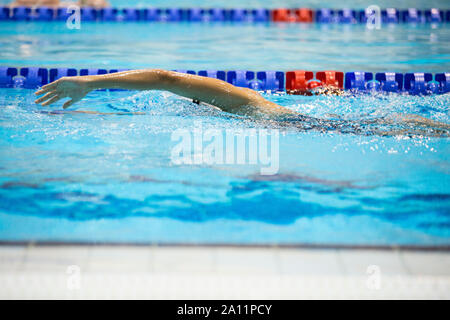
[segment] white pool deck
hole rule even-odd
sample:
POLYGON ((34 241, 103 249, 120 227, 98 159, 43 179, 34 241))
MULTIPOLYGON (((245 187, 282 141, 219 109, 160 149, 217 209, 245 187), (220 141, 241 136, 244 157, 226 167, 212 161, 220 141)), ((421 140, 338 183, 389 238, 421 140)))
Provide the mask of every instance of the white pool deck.
POLYGON ((450 299, 450 251, 399 249, 401 248, 379 249, 252 247, 224 246, 87 245, 26 244, 0 244, 0 299, 7 299, 450 299))

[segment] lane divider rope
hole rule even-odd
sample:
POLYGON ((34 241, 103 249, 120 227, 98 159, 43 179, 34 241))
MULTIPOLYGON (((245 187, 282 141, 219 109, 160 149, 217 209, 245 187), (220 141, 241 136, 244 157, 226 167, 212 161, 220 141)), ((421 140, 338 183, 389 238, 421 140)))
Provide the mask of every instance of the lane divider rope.
MULTIPOLYGON (((318 87, 331 87, 348 91, 369 92, 375 91, 405 93, 415 95, 444 94, 450 91, 450 72, 434 73, 409 73, 383 72, 375 73, 360 71, 345 72, 337 71, 320 71, 316 72, 301 70, 285 71, 260 71, 256 72, 244 70, 201 70, 197 72, 193 70, 173 70, 179 72, 220 79, 236 86, 250 88, 255 90, 275 93, 280 92, 285 92, 289 94, 304 94, 318 87)), ((73 68, 56 68, 24 67, 20 68, 10 67, 0 67, 0 88, 23 88, 34 89, 65 76, 90 75, 97 75, 125 71, 130 69, 110 69, 90 68, 77 70, 73 68)))
MULTIPOLYGON (((149 21, 172 22, 188 21, 193 22, 266 22, 337 23, 351 24, 371 22, 374 16, 374 11, 369 8, 364 10, 346 9, 333 9, 325 8, 319 9, 301 8, 253 9, 195 8, 109 8, 97 9, 89 7, 82 7, 80 11, 81 21, 149 21)), ((404 9, 389 8, 380 10, 380 18, 382 23, 435 23, 450 22, 450 10, 434 8, 428 9, 418 9, 414 8, 404 9)), ((21 6, 13 8, 5 7, 0 7, 0 21, 50 21, 55 20, 66 21, 74 12, 64 8, 39 7, 34 8, 21 6)))

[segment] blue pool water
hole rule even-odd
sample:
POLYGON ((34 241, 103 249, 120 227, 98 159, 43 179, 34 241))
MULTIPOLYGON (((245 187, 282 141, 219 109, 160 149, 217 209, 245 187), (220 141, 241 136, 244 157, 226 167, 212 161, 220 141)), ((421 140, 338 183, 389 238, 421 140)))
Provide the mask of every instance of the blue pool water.
POLYGON ((81 23, 81 29, 67 29, 63 22, 30 22, 26 23, 2 22, 0 30, 0 64, 12 66, 54 66, 82 68, 88 67, 103 68, 155 68, 204 70, 210 68, 226 70, 240 69, 255 70, 331 70, 349 71, 360 70, 378 72, 388 71, 405 72, 448 72, 449 60, 450 24, 432 25, 428 24, 420 25, 406 24, 382 26, 381 30, 367 30, 364 24, 355 25, 319 24, 269 24, 135 23, 81 23))
MULTIPOLYGON (((265 125, 230 117, 225 113, 187 102, 167 93, 111 91, 94 92, 72 109, 107 112, 138 111, 144 115, 47 114, 40 111, 61 110, 61 104, 44 108, 34 105, 33 91, 22 89, 0 89, 0 240, 18 240, 215 243, 294 243, 371 245, 396 244, 427 245, 450 245, 450 186, 449 139, 414 136, 381 137, 279 129, 279 169, 277 175, 263 176, 258 165, 176 165, 170 158, 176 142, 171 139, 174 130, 184 129, 194 133, 201 129, 234 130, 238 136, 241 129, 263 129, 265 125)), ((246 69, 255 70, 324 69, 407 72, 412 71, 444 72, 450 70, 449 25, 413 25, 383 26, 381 30, 367 31, 364 26, 272 25, 214 25, 114 23, 82 24, 81 30, 69 30, 59 23, 1 23, 0 28, 0 64, 7 66, 43 66, 127 68, 157 67, 171 69, 246 69)), ((318 97, 266 95, 268 99, 305 114, 318 117, 341 117, 355 121, 408 112, 450 124, 450 95, 420 97, 395 94, 318 97)))

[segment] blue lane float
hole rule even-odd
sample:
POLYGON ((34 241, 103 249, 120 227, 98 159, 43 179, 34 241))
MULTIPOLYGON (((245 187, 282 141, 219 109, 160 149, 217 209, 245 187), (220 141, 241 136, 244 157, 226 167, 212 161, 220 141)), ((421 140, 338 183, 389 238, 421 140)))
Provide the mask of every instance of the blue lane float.
POLYGON ((243 9, 234 9, 230 11, 230 20, 236 22, 241 22, 248 21, 248 14, 247 10, 243 9))
POLYGON ((243 87, 252 88, 253 86, 252 81, 253 81, 255 77, 255 73, 253 71, 249 71, 238 70, 234 71, 228 71, 227 74, 227 82, 231 83, 231 84, 239 87, 243 87))
POLYGON ((435 9, 425 10, 425 17, 427 22, 434 23, 439 23, 443 21, 444 21, 444 12, 438 9, 437 9, 433 8, 435 9))
POLYGON ((360 15, 365 12, 360 12, 356 10, 349 9, 345 9, 335 10, 327 8, 323 8, 315 11, 315 17, 316 17, 315 21, 318 23, 333 23, 350 24, 354 24, 360 22, 360 15))
POLYGON ((71 15, 72 14, 69 10, 69 13, 66 8, 58 8, 56 14, 56 20, 62 21, 66 21, 71 15))
POLYGON ((12 9, 12 14, 11 16, 12 20, 17 21, 25 21, 30 19, 30 17, 32 9, 27 7, 17 7, 12 9))
POLYGON ((389 8, 387 9, 383 9, 381 12, 382 22, 385 23, 397 23, 400 21, 400 17, 399 10, 398 10, 394 8, 389 8))
POLYGON ((183 20, 183 12, 181 9, 175 8, 169 8, 171 9, 166 9, 164 13, 164 21, 173 22, 178 22, 183 20))
POLYGON ((432 81, 434 76, 430 73, 406 73, 404 77, 404 89, 411 94, 425 94, 429 91, 433 93, 437 93, 437 86, 435 87, 432 81))
POLYGON ((257 72, 257 79, 259 84, 260 82, 260 86, 259 90, 266 91, 284 91, 285 87, 284 82, 285 75, 284 72, 278 71, 259 71, 261 72, 257 72))
POLYGON ((421 11, 414 8, 410 8, 407 10, 403 10, 401 13, 401 21, 407 23, 420 23, 424 22, 424 16, 421 11))
POLYGON ((226 77, 226 75, 225 71, 215 70, 202 70, 198 72, 198 75, 201 76, 213 78, 219 79, 225 81, 226 77))
MULTIPOLYGON (((117 20, 117 16, 118 10, 115 8, 107 8, 99 10, 99 16, 100 20, 105 21, 115 21, 117 20)), ((128 15, 129 13, 127 9, 124 9, 124 15, 128 15)), ((134 20, 132 19, 131 19, 132 22, 134 20)), ((133 19, 135 20, 137 20, 138 19, 133 19)))
MULTIPOLYGON (((376 91, 390 93, 403 93, 415 95, 444 94, 450 92, 450 72, 431 74, 433 73, 401 73, 389 72, 375 73, 360 71, 353 71, 344 73, 344 82, 338 86, 346 91, 359 92, 372 92, 376 91)), ((0 67, 0 88, 22 88, 35 89, 63 77, 91 75, 97 75, 125 71, 130 69, 83 68, 79 70, 72 68, 54 68, 24 67, 20 68, 8 67, 0 67)), ((260 91, 271 92, 286 92, 286 73, 300 74, 306 72, 301 70, 293 71, 260 71, 256 72, 245 70, 202 70, 198 71, 183 69, 175 69, 178 72, 214 78, 226 81, 236 86, 249 88, 260 91)), ((320 85, 325 85, 329 82, 322 80, 324 74, 343 74, 337 71, 316 72, 316 79, 310 78, 320 85)), ((289 90, 300 90, 305 88, 289 85, 289 90)), ((303 86, 303 81, 290 81, 303 86)))
POLYGON ((208 9, 209 19, 209 21, 218 22, 222 22, 226 20, 226 14, 224 9, 218 8, 208 9))
POLYGON ((79 73, 80 76, 93 75, 97 75, 106 74, 109 72, 105 69, 89 68, 87 69, 81 69, 79 73))
POLYGON ((446 93, 450 92, 450 73, 437 73, 435 76, 435 80, 438 82, 439 86, 439 93, 446 93))
POLYGON ((403 88, 403 74, 399 73, 390 72, 386 72, 384 73, 376 73, 375 78, 375 80, 379 82, 380 84, 380 90, 387 92, 401 92, 403 88))
POLYGON ((17 75, 18 69, 9 67, 0 67, 0 87, 7 88, 12 88, 14 85, 13 77, 15 77, 17 75))
POLYGON ((316 11, 315 16, 316 16, 316 20, 314 20, 318 23, 329 23, 333 22, 334 12, 334 10, 326 8, 324 8, 316 11))
POLYGON ((52 82, 59 79, 60 78, 68 76, 76 76, 77 74, 77 70, 73 68, 53 68, 49 70, 49 82, 52 82))
POLYGON ((20 71, 20 76, 23 77, 23 82, 21 83, 24 88, 26 88, 33 89, 46 84, 48 83, 48 70, 45 68, 29 67, 31 68, 21 68, 20 71))
POLYGON ((10 9, 7 7, 0 7, 0 21, 5 20, 9 20, 10 16, 10 9))
POLYGON ((97 19, 98 12, 96 9, 87 7, 83 7, 80 11, 82 21, 96 21, 97 19))
POLYGON ((343 87, 347 90, 367 90, 370 82, 373 80, 373 74, 368 72, 356 71, 358 72, 349 72, 345 73, 345 87, 343 87))
POLYGON ((343 10, 338 10, 337 18, 337 22, 340 23, 349 24, 353 24, 358 22, 358 18, 356 10, 346 9, 341 9, 343 10))
POLYGON ((53 8, 45 7, 39 7, 34 11, 33 15, 31 11, 28 16, 23 19, 24 20, 43 21, 50 21, 54 20, 55 16, 55 11, 53 8))
POLYGON ((269 21, 271 16, 270 11, 270 10, 262 8, 258 9, 250 9, 251 15, 253 22, 265 22, 269 21))

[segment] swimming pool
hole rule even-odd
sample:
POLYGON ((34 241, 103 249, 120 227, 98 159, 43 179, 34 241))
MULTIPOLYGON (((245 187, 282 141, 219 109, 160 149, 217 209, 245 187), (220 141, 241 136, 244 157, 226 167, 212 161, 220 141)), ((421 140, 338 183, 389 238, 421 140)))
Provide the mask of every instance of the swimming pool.
MULTIPOLYGON (((0 89, 0 240, 45 241, 268 244, 431 245, 450 245, 449 138, 360 136, 279 129, 279 169, 276 175, 261 175, 259 166, 252 165, 176 165, 170 158, 176 142, 171 139, 175 129, 185 129, 192 133, 214 129, 224 132, 231 129, 238 135, 246 128, 263 129, 261 125, 230 117, 224 113, 193 104, 166 93, 152 92, 96 91, 73 108, 80 110, 92 110, 105 112, 138 111, 145 115, 45 114, 56 107, 43 108, 34 104, 33 91, 24 89, 0 89)), ((0 31, 0 63, 4 66, 19 66, 122 68, 210 69, 287 70, 294 69, 355 71, 444 72, 450 69, 449 24, 387 25, 378 30, 367 30, 364 25, 210 24, 82 23, 81 30, 69 30, 59 22, 3 22, 0 31)), ((311 116, 324 117, 329 114, 355 120, 401 113, 412 113, 449 123, 450 95, 414 96, 395 94, 358 94, 348 97, 331 96, 313 97, 265 94, 268 99, 311 116)))

